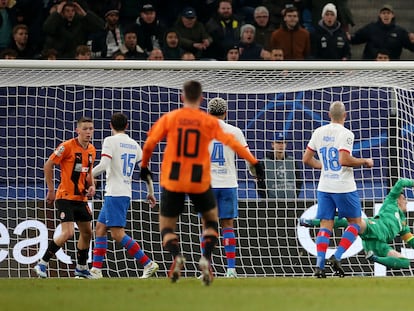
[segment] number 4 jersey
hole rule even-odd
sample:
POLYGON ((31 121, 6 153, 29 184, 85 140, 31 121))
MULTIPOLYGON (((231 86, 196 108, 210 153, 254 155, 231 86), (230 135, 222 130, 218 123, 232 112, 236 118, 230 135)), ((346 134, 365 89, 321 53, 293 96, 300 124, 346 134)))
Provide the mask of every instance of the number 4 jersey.
POLYGON ((339 164, 339 152, 343 151, 352 154, 354 134, 339 123, 332 123, 322 126, 316 129, 312 135, 307 147, 311 150, 318 153, 318 157, 322 164, 322 168, 318 188, 319 191, 331 193, 347 193, 357 190, 352 167, 344 167, 339 164))
MULTIPOLYGON (((220 142, 214 139, 210 144, 209 148, 211 156, 211 165, 212 187, 215 188, 233 188, 238 187, 237 178, 237 174, 235 160, 235 152, 229 147, 224 145, 220 142)), ((222 120, 219 120, 220 125, 224 131, 224 132, 233 134, 236 139, 248 150, 248 146, 246 140, 241 130, 234 126, 229 124, 222 120)))
POLYGON ((111 159, 110 164, 106 171, 106 177, 105 196, 126 196, 131 197, 132 190, 131 182, 135 164, 141 161, 142 155, 142 150, 137 142, 126 134, 122 133, 118 133, 118 134, 111 136, 105 138, 102 147, 101 158, 107 157, 107 158, 111 159))

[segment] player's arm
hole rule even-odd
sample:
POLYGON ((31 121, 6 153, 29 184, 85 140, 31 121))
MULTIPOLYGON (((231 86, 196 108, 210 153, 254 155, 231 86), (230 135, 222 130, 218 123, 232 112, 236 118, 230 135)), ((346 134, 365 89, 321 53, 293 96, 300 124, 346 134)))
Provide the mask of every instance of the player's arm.
POLYGON ((364 166, 369 167, 373 167, 373 160, 370 158, 359 158, 353 157, 349 151, 347 150, 341 150, 343 149, 339 150, 339 163, 341 166, 354 167, 364 166))
POLYGON ((108 156, 104 154, 103 153, 99 164, 93 168, 92 173, 93 177, 99 176, 100 175, 107 170, 110 166, 111 161, 111 157, 108 156))
POLYGON ((86 183, 87 187, 85 195, 89 198, 92 198, 96 193, 96 188, 95 179, 92 172, 93 172, 93 163, 91 163, 89 170, 86 177, 86 183))
POLYGON ((394 185, 387 196, 387 198, 391 198, 393 200, 397 200, 401 193, 404 187, 413 187, 414 185, 414 180, 403 178, 402 178, 398 180, 394 185))
POLYGON ((250 164, 250 170, 252 175, 256 177, 258 181, 263 181, 265 178, 264 168, 262 163, 257 160, 250 151, 249 149, 244 146, 231 134, 225 133, 217 122, 215 138, 231 148, 241 157, 248 161, 250 164))
POLYGON ((55 190, 53 178, 53 171, 55 163, 50 159, 49 159, 45 162, 44 167, 44 174, 47 187, 48 191, 47 192, 46 201, 48 205, 52 205, 55 199, 55 190))
MULTIPOLYGON (((141 168, 146 168, 147 168, 153 151, 158 142, 167 134, 167 130, 166 126, 168 114, 166 114, 157 121, 153 126, 148 133, 148 136, 146 140, 142 149, 143 152, 142 157, 141 168)), ((142 175, 142 169, 141 170, 141 177, 142 175)))
POLYGON ((316 153, 312 148, 308 146, 305 151, 303 155, 302 160, 304 164, 316 169, 322 169, 322 165, 320 161, 319 160, 315 158, 315 153, 316 153))
POLYGON ((408 232, 404 234, 401 235, 402 240, 406 243, 412 248, 414 249, 414 236, 410 231, 410 230, 407 225, 408 232))

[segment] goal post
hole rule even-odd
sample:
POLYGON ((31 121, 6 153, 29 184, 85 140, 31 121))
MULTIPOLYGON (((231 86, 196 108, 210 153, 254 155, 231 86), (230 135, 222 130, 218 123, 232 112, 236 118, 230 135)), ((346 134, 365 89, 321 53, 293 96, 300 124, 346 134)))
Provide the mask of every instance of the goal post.
MULTIPOLYGON (((202 109, 206 109, 208 99, 219 96, 227 100, 229 108, 227 122, 241 128, 253 153, 260 159, 265 159, 272 149, 275 133, 282 133, 287 143, 287 152, 297 168, 284 167, 275 174, 280 182, 284 176, 294 176, 295 197, 262 198, 258 193, 254 179, 250 176, 243 160, 238 159, 239 195, 239 217, 236 222, 237 249, 236 262, 238 276, 311 276, 315 262, 315 229, 298 227, 298 218, 315 216, 316 209, 316 189, 319 172, 301 164, 301 157, 314 129, 329 122, 327 113, 330 103, 337 100, 344 101, 348 114, 345 126, 355 133, 354 155, 374 158, 374 168, 355 168, 355 176, 365 215, 372 216, 394 182, 401 177, 414 178, 413 144, 414 118, 413 62, 267 62, 163 61, 54 61, 0 60, 0 247, 0 277, 34 277, 31 268, 41 256, 58 224, 54 209, 45 205, 46 187, 42 168, 45 161, 59 143, 74 136, 75 122, 82 115, 93 117, 95 130, 92 142, 98 150, 98 162, 103 139, 110 134, 109 121, 113 112, 125 112, 130 120, 128 133, 142 145, 151 125, 163 114, 180 106, 181 89, 184 82, 192 79, 202 82, 204 94, 202 109)), ((158 225, 158 206, 152 211, 145 202, 146 185, 139 180, 137 168, 133 176, 133 201, 128 216, 127 232, 133 236, 150 256, 160 263, 159 276, 165 276, 171 261, 171 257, 162 250, 158 225)), ((187 259, 184 275, 190 277, 197 275, 197 263, 200 256, 198 216, 191 212, 187 201, 187 208, 178 225, 183 252, 187 259)), ((110 277, 135 277, 142 272, 142 267, 114 242, 110 242, 103 274, 110 277)), ((412 270, 377 270, 365 260, 359 239, 345 255, 343 266, 350 275, 412 275, 412 270)), ((59 277, 72 276, 75 262, 75 241, 71 239, 50 263, 49 275, 59 277)), ((150 164, 154 177, 155 194, 159 198, 159 169, 165 142, 156 148, 150 164)), ((218 277, 224 274, 226 262, 221 241, 213 259, 213 267, 218 277)), ((103 193, 101 188, 97 197, 90 201, 95 221, 102 203, 103 193)), ((414 252, 397 239, 393 245, 409 257, 414 259, 414 252)), ((334 251, 342 231, 337 229, 327 255, 334 251)), ((408 224, 413 225, 414 202, 409 201, 408 224)), ((414 196, 412 190, 407 188, 406 194, 410 201, 414 196)), ((55 181, 59 180, 59 170, 55 168, 55 181)), ((292 182, 284 186, 292 189, 292 182)))

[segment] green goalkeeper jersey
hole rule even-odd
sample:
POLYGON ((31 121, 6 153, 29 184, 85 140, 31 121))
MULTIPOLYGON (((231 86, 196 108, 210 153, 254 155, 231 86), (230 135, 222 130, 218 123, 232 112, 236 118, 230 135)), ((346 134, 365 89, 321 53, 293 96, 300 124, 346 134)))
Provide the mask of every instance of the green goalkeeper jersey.
POLYGON ((378 214, 374 217, 368 219, 367 226, 372 228, 375 227, 375 230, 367 230, 359 236, 363 239, 377 239, 384 242, 389 243, 398 235, 402 236, 403 235, 410 232, 410 229, 407 224, 405 213, 400 210, 397 201, 404 187, 414 187, 414 181, 409 179, 400 179, 393 187, 390 192, 386 197, 384 202, 378 214))

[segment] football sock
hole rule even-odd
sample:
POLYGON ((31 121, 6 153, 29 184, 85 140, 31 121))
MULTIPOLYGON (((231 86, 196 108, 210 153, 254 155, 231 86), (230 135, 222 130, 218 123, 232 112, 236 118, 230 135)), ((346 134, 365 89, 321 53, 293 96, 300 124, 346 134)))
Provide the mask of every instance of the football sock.
POLYGON ((78 265, 82 265, 83 266, 87 265, 88 254, 89 252, 89 248, 84 249, 80 250, 78 247, 77 252, 77 261, 78 265))
POLYGON ((329 245, 329 240, 332 233, 329 229, 325 228, 321 228, 318 233, 316 239, 317 257, 317 261, 316 265, 321 269, 325 269, 325 258, 327 249, 329 245))
POLYGON ((173 257, 174 258, 180 253, 179 242, 178 244, 178 239, 172 239, 168 241, 167 241, 164 247, 167 251, 169 251, 173 257))
POLYGON ((233 228, 223 228, 222 231, 223 239, 223 243, 227 261, 227 267, 230 268, 235 268, 236 258, 235 260, 236 248, 236 242, 235 233, 233 228))
POLYGON ((45 262, 49 262, 49 261, 61 247, 57 245, 56 244, 53 239, 49 244, 45 254, 43 255, 42 260, 45 262))
POLYGON ((103 237, 96 237, 95 243, 95 247, 93 250, 93 260, 92 267, 99 268, 97 269, 102 269, 103 265, 104 258, 106 254, 108 245, 106 236, 101 236, 103 237))
POLYGON ((340 260, 342 256, 355 240, 357 238, 360 227, 358 224, 349 224, 342 236, 336 251, 334 255, 337 260, 340 260))
POLYGON ((201 253, 204 257, 205 253, 205 243, 204 238, 202 235, 200 238, 200 245, 201 253))
POLYGON ((373 261, 379 263, 388 267, 391 268, 399 269, 404 268, 409 268, 410 264, 410 260, 406 258, 386 257, 379 257, 375 256, 373 259, 373 261))
POLYGON ((203 237, 205 244, 205 252, 204 256, 209 260, 211 260, 212 253, 218 241, 218 237, 215 235, 207 235, 203 237))
POLYGON ((136 241, 126 234, 122 239, 121 242, 122 246, 126 249, 128 253, 136 259, 144 266, 148 264, 151 260, 142 250, 139 245, 136 241))

